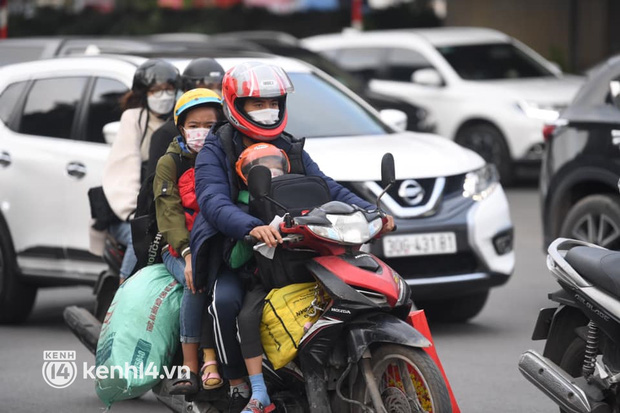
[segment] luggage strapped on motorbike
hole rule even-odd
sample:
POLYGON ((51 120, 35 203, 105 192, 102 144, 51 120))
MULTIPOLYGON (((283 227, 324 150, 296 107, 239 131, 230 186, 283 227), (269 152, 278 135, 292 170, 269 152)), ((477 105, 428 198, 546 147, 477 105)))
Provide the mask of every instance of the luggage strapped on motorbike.
POLYGON ((265 305, 260 327, 262 344, 266 355, 275 369, 279 369, 294 359, 297 354, 298 345, 304 335, 319 318, 328 300, 328 296, 323 293, 316 282, 302 283, 292 284, 282 288, 271 290, 265 299, 265 305))

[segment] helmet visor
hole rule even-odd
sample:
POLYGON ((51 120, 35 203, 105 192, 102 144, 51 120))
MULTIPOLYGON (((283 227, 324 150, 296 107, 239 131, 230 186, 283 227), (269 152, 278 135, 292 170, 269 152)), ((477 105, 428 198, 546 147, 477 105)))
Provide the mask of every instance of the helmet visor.
POLYGON ((241 169, 243 174, 243 177, 246 182, 249 175, 249 171, 255 166, 260 165, 267 167, 271 172, 272 178, 286 174, 289 170, 289 166, 288 161, 284 156, 264 156, 248 162, 243 165, 241 169))
POLYGON ((294 91, 294 87, 290 79, 284 70, 277 66, 254 62, 249 62, 238 65, 231 70, 230 75, 236 82, 236 93, 238 98, 251 97, 271 98, 283 96, 294 91))

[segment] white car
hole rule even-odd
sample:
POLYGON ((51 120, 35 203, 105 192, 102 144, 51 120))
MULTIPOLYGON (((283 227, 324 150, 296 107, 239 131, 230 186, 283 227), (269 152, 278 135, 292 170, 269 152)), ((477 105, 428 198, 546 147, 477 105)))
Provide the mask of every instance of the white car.
MULTIPOLYGON (((306 148, 324 172, 372 202, 380 190, 380 160, 385 151, 395 156, 397 184, 382 200, 383 208, 394 215, 398 230, 369 247, 404 277, 413 288, 413 299, 451 319, 467 319, 477 314, 485 303, 490 287, 506 282, 513 270, 512 227, 506 198, 493 170, 475 153, 434 135, 398 131, 381 120, 381 114, 332 78, 300 61, 275 57, 268 60, 283 67, 291 77, 296 90, 288 98, 289 118, 287 130, 297 137, 307 137, 306 148)), ((104 267, 101 259, 87 253, 90 212, 87 194, 89 188, 100 185, 103 166, 110 148, 102 131, 103 126, 119 119, 118 99, 129 89, 135 69, 145 59, 136 57, 99 56, 95 57, 63 58, 4 66, 0 73, 0 321, 20 321, 29 314, 38 286, 77 284, 93 284, 104 267)), ((218 60, 225 69, 248 59, 223 58, 218 60)), ((181 71, 189 60, 173 60, 181 71)))
POLYGON ((437 122, 437 133, 477 152, 486 160, 497 165, 503 182, 508 182, 513 178, 514 166, 529 165, 538 166, 544 149, 542 130, 545 122, 553 121, 561 110, 568 105, 583 82, 581 77, 562 74, 558 67, 510 36, 491 29, 450 27, 444 28, 359 32, 355 31, 311 37, 301 41, 304 46, 333 60, 345 69, 370 80, 371 89, 426 107, 437 122))

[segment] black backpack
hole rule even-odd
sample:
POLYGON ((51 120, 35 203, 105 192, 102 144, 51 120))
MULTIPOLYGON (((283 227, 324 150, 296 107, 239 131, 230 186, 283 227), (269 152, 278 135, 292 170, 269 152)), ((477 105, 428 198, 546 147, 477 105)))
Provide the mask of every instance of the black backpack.
MULTIPOLYGON (((136 212, 134 218, 130 220, 132 236, 132 241, 137 259, 137 263, 133 272, 146 266, 162 262, 161 252, 162 246, 162 235, 158 229, 156 217, 155 200, 153 189, 153 181, 155 176, 154 172, 144 180, 138 194, 136 212)), ((171 156, 175 163, 177 173, 176 176, 176 182, 189 169, 194 165, 187 159, 179 154, 168 152, 163 156, 171 156)))
MULTIPOLYGON (((331 195, 327 184, 324 179, 318 176, 310 176, 295 174, 289 174, 273 178, 270 193, 270 197, 286 207, 287 211, 294 217, 303 215, 312 209, 331 201, 331 195)), ((313 277, 306 267, 307 261, 318 255, 315 251, 307 250, 296 250, 277 248, 273 258, 269 259, 258 253, 254 253, 261 283, 265 289, 280 288, 290 284, 315 281, 313 277)), ((250 199, 249 208, 250 214, 259 218, 267 225, 276 215, 283 216, 285 212, 274 204, 266 200, 260 200, 250 199)))

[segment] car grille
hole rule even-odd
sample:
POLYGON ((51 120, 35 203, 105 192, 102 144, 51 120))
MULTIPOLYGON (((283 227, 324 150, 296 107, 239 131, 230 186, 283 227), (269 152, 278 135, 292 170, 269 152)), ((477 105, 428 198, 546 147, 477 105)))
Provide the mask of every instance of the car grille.
POLYGON ((392 258, 384 259, 384 261, 405 279, 423 278, 462 274, 477 272, 481 271, 481 266, 474 254, 471 252, 459 252, 459 253, 447 255, 433 255, 392 258))
MULTIPOLYGON (((388 190, 387 194, 397 202, 402 208, 418 207, 426 205, 429 201, 436 184, 437 184, 437 178, 425 178, 423 179, 397 180, 393 186, 388 190), (399 190, 405 181, 411 181, 415 181, 424 192, 423 196, 414 206, 409 203, 399 195, 399 190)), ((446 177, 445 184, 441 195, 445 198, 462 195, 463 189, 463 182, 466 174, 461 174, 446 177)), ((362 183, 358 182, 339 182, 344 186, 363 198, 372 203, 376 202, 376 196, 370 193, 364 188, 362 183)), ((380 182, 376 181, 377 185, 381 186, 380 182)))

